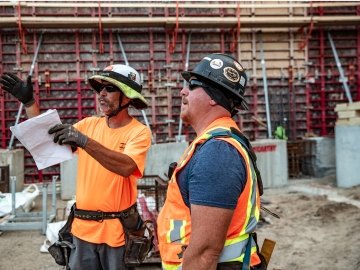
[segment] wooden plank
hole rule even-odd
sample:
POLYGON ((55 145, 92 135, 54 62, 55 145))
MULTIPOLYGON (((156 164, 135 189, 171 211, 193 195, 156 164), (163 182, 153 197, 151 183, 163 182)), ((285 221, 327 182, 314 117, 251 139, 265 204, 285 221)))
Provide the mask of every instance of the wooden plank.
POLYGON ((348 109, 351 110, 360 110, 360 100, 359 102, 355 102, 351 103, 348 104, 348 109))
MULTIPOLYGON (((237 23, 237 17, 175 17, 155 17, 136 16, 132 17, 101 17, 101 23, 103 28, 116 28, 127 27, 131 28, 144 27, 164 27, 169 28, 173 27, 178 23, 179 27, 184 28, 203 28, 207 27, 216 28, 220 25, 225 28, 234 27, 237 23)), ((342 26, 349 25, 353 26, 360 25, 360 16, 336 16, 292 17, 283 16, 277 17, 247 17, 241 18, 241 28, 251 27, 268 28, 277 28, 292 27, 297 28, 309 24, 312 20, 315 26, 342 26)), ((45 28, 67 28, 71 29, 80 28, 98 28, 99 24, 99 18, 95 17, 70 17, 66 16, 52 17, 45 16, 40 17, 21 16, 21 26, 28 28, 45 28)), ((9 27, 18 27, 18 17, 2 17, 0 21, 0 28, 9 27)))
MULTIPOLYGON (((325 1, 313 2, 289 1, 269 1, 265 3, 240 3, 240 9, 250 8, 272 9, 287 8, 285 9, 294 8, 301 8, 334 7, 346 7, 357 6, 360 4, 356 2, 351 2, 339 1, 335 2, 325 1)), ((1 2, 1 6, 17 6, 18 4, 22 7, 42 7, 46 8, 53 7, 59 8, 68 7, 99 7, 99 1, 74 2, 70 1, 28 1, 21 1, 15 3, 14 1, 1 2)), ((176 8, 176 2, 166 3, 148 3, 144 2, 140 3, 127 2, 129 3, 113 2, 100 2, 101 7, 137 8, 176 8)), ((212 9, 225 8, 237 8, 237 3, 196 3, 185 3, 179 2, 178 5, 181 8, 187 8, 191 9, 196 8, 212 9)))
POLYGON ((346 110, 344 111, 338 111, 338 117, 339 119, 348 118, 360 117, 360 110, 346 110))
POLYGON ((350 110, 360 110, 360 101, 356 102, 348 103, 345 103, 337 104, 335 108, 335 112, 350 110))
POLYGON ((360 117, 356 118, 342 119, 338 119, 336 122, 336 125, 360 125, 360 117))
POLYGON ((340 103, 336 105, 334 111, 335 109, 335 112, 343 111, 347 110, 348 106, 348 103, 340 103))

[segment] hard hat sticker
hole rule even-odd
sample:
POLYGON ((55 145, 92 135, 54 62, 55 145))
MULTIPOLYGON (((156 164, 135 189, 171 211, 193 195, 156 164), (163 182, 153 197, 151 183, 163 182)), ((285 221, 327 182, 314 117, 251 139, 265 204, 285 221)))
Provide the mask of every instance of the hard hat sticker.
POLYGON ((243 71, 243 69, 241 65, 236 61, 234 61, 234 64, 236 68, 240 71, 243 71))
POLYGON ((136 81, 136 74, 132 72, 130 72, 128 76, 129 78, 130 79, 134 81, 136 81))
POLYGON ((210 58, 206 56, 206 57, 203 58, 203 60, 206 60, 211 61, 211 58, 210 58))
POLYGON ((224 76, 229 80, 235 83, 236 81, 237 83, 240 79, 239 73, 233 68, 231 67, 225 67, 224 70, 224 76))
POLYGON ((214 59, 210 62, 210 66, 214 69, 220 69, 223 65, 223 61, 219 59, 214 59))

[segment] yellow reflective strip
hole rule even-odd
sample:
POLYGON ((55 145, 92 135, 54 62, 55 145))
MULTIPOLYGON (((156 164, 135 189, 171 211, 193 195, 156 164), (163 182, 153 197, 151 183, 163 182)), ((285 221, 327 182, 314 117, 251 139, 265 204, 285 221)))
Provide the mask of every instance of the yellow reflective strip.
POLYGON ((257 221, 259 221, 260 215, 260 211, 258 207, 255 207, 255 213, 254 214, 257 221))
POLYGON ((180 229, 181 243, 184 244, 185 242, 186 230, 185 232, 186 219, 185 221, 184 219, 183 224, 180 229))
POLYGON ((231 239, 227 239, 225 242, 224 246, 232 245, 233 244, 243 241, 247 239, 249 235, 248 234, 245 234, 241 235, 231 239))
POLYGON ((162 269, 165 270, 180 270, 182 269, 182 265, 181 264, 173 265, 165 264, 163 261, 162 263, 162 269))
POLYGON ((166 241, 167 243, 171 243, 171 233, 174 228, 174 220, 172 219, 170 219, 169 225, 170 227, 167 233, 166 234, 166 241))

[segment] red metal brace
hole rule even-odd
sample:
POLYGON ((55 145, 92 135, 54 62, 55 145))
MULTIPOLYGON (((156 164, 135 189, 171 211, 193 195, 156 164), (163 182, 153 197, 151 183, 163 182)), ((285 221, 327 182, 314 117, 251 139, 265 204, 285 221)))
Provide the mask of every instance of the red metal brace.
POLYGON ((99 0, 98 2, 98 9, 99 25, 99 53, 103 54, 104 53, 104 49, 102 33, 103 33, 101 18, 101 5, 99 0))
POLYGON ((174 53, 176 45, 177 38, 179 26, 179 4, 177 0, 176 2, 176 22, 174 30, 172 32, 172 38, 169 45, 169 50, 170 54, 174 53))
POLYGON ((232 30, 232 41, 230 45, 230 51, 232 54, 235 50, 237 46, 237 44, 240 34, 240 28, 241 24, 240 19, 240 2, 237 2, 236 17, 237 15, 237 26, 235 30, 235 26, 232 30))
MULTIPOLYGON (((312 10, 312 0, 310 3, 311 17, 311 19, 310 24, 308 28, 308 31, 305 36, 303 41, 299 43, 299 49, 302 50, 307 46, 308 42, 311 37, 312 32, 313 30, 314 24, 312 10)), ((299 32, 303 32, 303 31, 306 26, 302 26, 299 30, 299 32)))
POLYGON ((22 27, 21 20, 21 8, 20 4, 21 0, 20 2, 19 0, 17 8, 18 14, 18 23, 19 37, 22 48, 23 53, 26 54, 28 53, 27 48, 25 40, 25 31, 22 27))

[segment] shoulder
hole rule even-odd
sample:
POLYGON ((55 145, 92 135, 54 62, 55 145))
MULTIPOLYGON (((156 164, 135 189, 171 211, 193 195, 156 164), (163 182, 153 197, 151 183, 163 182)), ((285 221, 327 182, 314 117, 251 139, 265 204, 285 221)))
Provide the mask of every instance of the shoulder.
POLYGON ((211 138, 198 147, 198 154, 203 155, 211 154, 226 155, 237 156, 241 157, 240 153, 239 152, 234 145, 233 145, 226 141, 219 139, 215 138, 211 138))
POLYGON ((135 118, 134 117, 130 123, 129 122, 128 130, 134 135, 144 134, 145 136, 149 136, 150 138, 151 133, 150 129, 145 125, 135 118))
POLYGON ((95 116, 89 116, 84 118, 77 123, 80 123, 85 124, 96 123, 100 122, 105 121, 105 117, 95 116))
POLYGON ((87 126, 96 125, 100 123, 105 121, 105 118, 103 117, 95 116, 92 116, 84 118, 75 124, 73 125, 78 128, 80 127, 84 127, 87 126))

